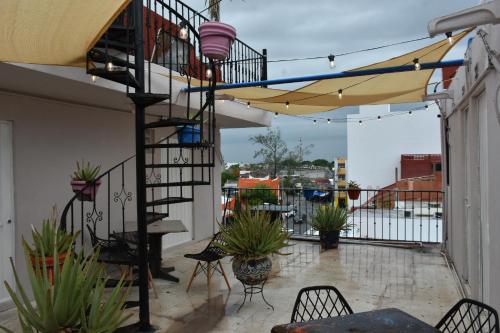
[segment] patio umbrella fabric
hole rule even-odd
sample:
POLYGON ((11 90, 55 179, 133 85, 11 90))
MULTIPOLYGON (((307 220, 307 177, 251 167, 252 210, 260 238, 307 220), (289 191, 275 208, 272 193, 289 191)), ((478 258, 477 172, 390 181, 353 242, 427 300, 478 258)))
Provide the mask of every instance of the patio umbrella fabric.
MULTIPOLYGON (((418 71, 403 72, 327 79, 316 81, 296 90, 285 90, 255 87, 249 87, 223 90, 223 94, 228 94, 245 103, 250 102, 252 107, 288 115, 302 115, 331 110, 346 106, 377 104, 406 103, 422 101, 426 94, 429 81, 434 71, 433 69, 423 69, 418 71), (343 97, 339 99, 338 92, 341 88, 343 97)), ((430 63, 440 61, 453 46, 449 44, 447 38, 433 44, 388 60, 352 70, 356 71, 410 65, 414 64, 414 59, 418 59, 419 63, 430 63)), ((468 30, 454 36, 455 43, 462 39, 471 30, 468 30)), ((193 86, 200 85, 200 81, 192 80, 193 86)))
POLYGON ((85 66, 86 53, 107 29, 118 15, 126 6, 130 0, 87 0, 83 1, 61 0, 0 0, 0 61, 22 63, 75 66, 85 66))

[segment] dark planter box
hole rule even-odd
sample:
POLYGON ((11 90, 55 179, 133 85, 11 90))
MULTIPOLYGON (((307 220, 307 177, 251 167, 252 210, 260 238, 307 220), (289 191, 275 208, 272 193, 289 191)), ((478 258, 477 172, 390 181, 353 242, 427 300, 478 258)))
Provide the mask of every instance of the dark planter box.
POLYGON ((325 249, 334 249, 338 248, 340 231, 332 231, 330 232, 324 233, 320 233, 320 243, 322 248, 325 249))

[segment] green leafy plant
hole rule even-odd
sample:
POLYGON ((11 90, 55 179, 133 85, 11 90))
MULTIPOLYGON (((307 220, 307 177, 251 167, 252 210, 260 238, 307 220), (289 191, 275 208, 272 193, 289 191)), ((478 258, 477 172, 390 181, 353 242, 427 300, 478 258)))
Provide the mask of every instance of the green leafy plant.
POLYGON ((90 164, 90 162, 85 163, 82 159, 81 165, 77 160, 77 170, 73 173, 72 180, 77 181, 84 181, 88 183, 90 183, 94 182, 100 171, 101 167, 99 166, 94 166, 90 164))
POLYGON ((311 223, 311 227, 321 233, 326 233, 336 231, 347 231, 352 229, 352 225, 348 223, 348 213, 346 209, 342 208, 330 204, 328 205, 321 205, 316 212, 311 223))
POLYGON ((33 246, 30 246, 23 237, 22 241, 27 251, 31 256, 39 258, 52 256, 55 250, 57 256, 69 252, 75 239, 79 236, 79 231, 73 235, 66 234, 66 232, 60 229, 56 220, 49 219, 43 220, 41 232, 32 227, 32 232, 33 246))
POLYGON ((351 181, 348 182, 348 188, 351 189, 360 189, 360 185, 356 182, 351 180, 351 181))
POLYGON ((270 187, 264 184, 257 184, 254 188, 242 189, 240 191, 240 198, 246 203, 251 206, 253 206, 265 203, 276 204, 278 203, 278 198, 274 190, 270 187))
MULTIPOLYGON (((38 263, 33 268, 29 255, 29 250, 25 248, 26 262, 30 284, 35 304, 33 305, 25 289, 22 285, 11 258, 11 263, 17 288, 17 292, 5 281, 5 286, 17 308, 20 323, 23 333, 59 333, 68 332, 91 333, 113 333, 128 317, 123 314, 123 306, 128 295, 128 290, 125 286, 123 277, 107 297, 105 295, 105 287, 106 283, 103 267, 97 262, 98 250, 89 258, 85 258, 82 253, 78 255, 71 251, 67 256, 61 268, 56 260, 55 263, 54 278, 51 282, 47 276, 47 268, 44 262, 42 264, 38 263)), ((14 333, 4 327, 0 326, 3 331, 14 333)), ((58 253, 54 246, 53 255, 58 253)))
POLYGON ((288 246, 288 236, 287 232, 283 230, 281 225, 278 221, 272 222, 270 216, 263 212, 252 212, 245 210, 239 212, 234 222, 227 226, 221 226, 221 234, 223 241, 218 246, 222 248, 227 254, 241 260, 252 260, 262 258, 272 254, 285 255, 279 251, 288 246))

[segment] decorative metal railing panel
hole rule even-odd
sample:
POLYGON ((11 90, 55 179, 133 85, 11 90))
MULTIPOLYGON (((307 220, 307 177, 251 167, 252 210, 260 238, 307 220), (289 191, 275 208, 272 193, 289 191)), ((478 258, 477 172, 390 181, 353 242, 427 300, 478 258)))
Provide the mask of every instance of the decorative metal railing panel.
POLYGON ((225 222, 230 222, 240 209, 264 210, 270 213, 274 218, 282 221, 284 227, 290 234, 292 238, 302 239, 319 238, 319 233, 311 227, 311 223, 317 210, 321 205, 330 204, 347 209, 349 213, 348 222, 353 226, 350 231, 341 232, 341 237, 351 239, 375 240, 409 242, 436 243, 442 242, 443 225, 442 220, 443 212, 444 192, 435 190, 369 190, 363 189, 358 192, 359 197, 351 200, 347 190, 329 189, 287 189, 223 188, 222 213, 225 222))

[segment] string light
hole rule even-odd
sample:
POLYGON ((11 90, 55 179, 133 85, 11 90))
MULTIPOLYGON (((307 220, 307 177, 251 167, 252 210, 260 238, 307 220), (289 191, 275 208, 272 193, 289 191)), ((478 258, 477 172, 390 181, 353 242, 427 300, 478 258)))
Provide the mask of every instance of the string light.
POLYGON ((109 71, 113 71, 114 67, 113 63, 111 62, 107 62, 106 65, 106 70, 109 71))
POLYGON ((278 117, 278 113, 276 112, 275 111, 274 118, 277 118, 278 117))
POLYGON ((362 125, 362 120, 360 120, 358 121, 359 125, 362 125))
POLYGON ((446 32, 445 34, 447 38, 450 45, 453 45, 454 41, 454 39, 452 35, 452 32, 446 32))
POLYGON ((413 61, 416 72, 417 70, 418 72, 421 68, 421 64, 419 63, 419 59, 417 58, 416 57, 413 61))
POLYGON ((185 21, 184 21, 180 23, 179 38, 183 40, 187 40, 188 36, 188 32, 187 25, 185 21))
POLYGON ((381 120, 381 116, 379 115, 377 118, 377 120, 381 120))
POLYGON ((314 124, 317 124, 317 122, 315 118, 313 121, 314 124))
POLYGON ((210 68, 206 70, 206 77, 209 79, 211 79, 213 74, 211 69, 210 68))
POLYGON ((328 118, 327 121, 328 124, 332 123, 331 122, 330 118, 328 118))
POLYGON ((412 115, 412 111, 410 109, 409 114, 410 115, 412 115))
POLYGON ((437 118, 441 118, 441 114, 439 114, 438 113, 437 118))
POLYGON ((251 108, 250 107, 250 102, 247 102, 247 109, 251 108))
POLYGON ((287 111, 289 108, 289 103, 287 100, 285 104, 286 106, 287 111))
POLYGON ((429 106, 427 105, 425 105, 425 109, 428 110, 429 110, 429 106))
POLYGON ((97 76, 93 75, 91 75, 91 80, 94 84, 96 82, 97 78, 97 76))
POLYGON ((331 54, 328 57, 329 62, 330 66, 331 69, 332 67, 332 70, 335 66, 335 55, 331 54))
POLYGON ((342 99, 343 94, 343 90, 341 89, 339 89, 338 92, 338 98, 341 99, 342 99))

